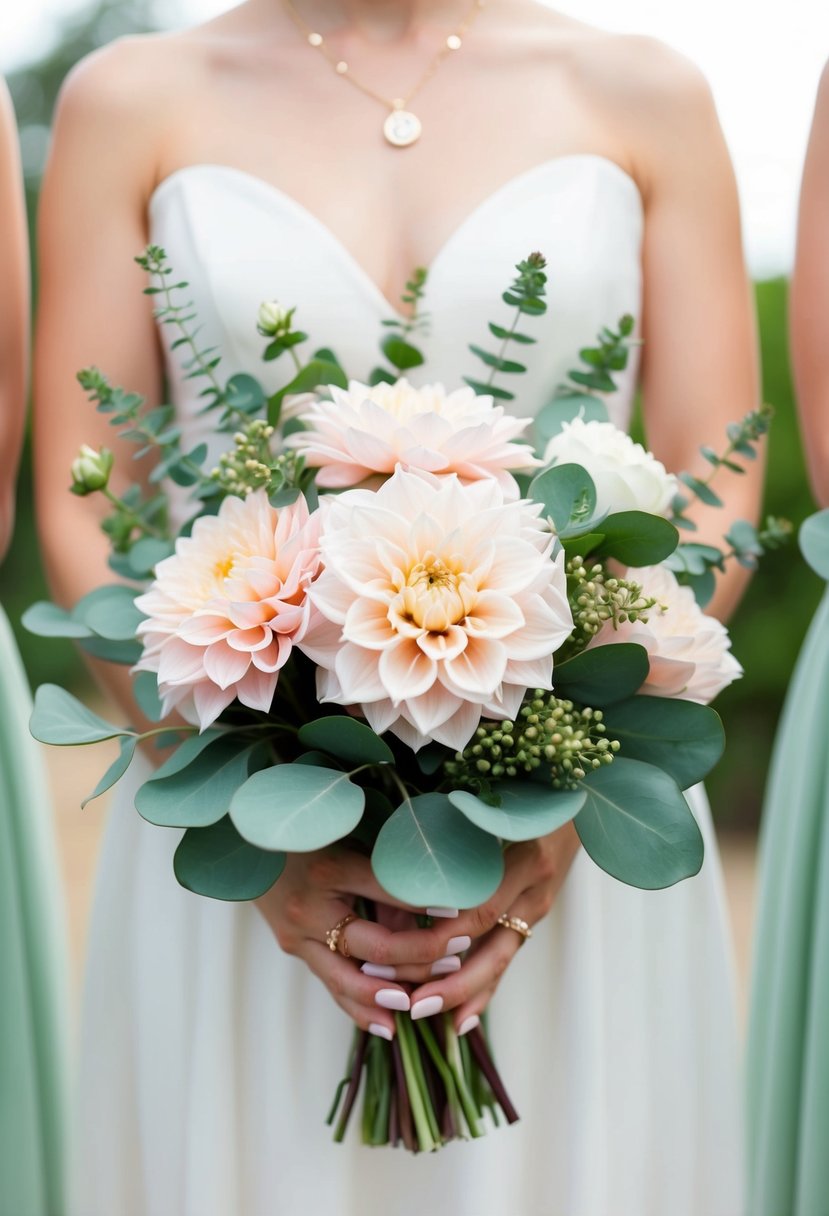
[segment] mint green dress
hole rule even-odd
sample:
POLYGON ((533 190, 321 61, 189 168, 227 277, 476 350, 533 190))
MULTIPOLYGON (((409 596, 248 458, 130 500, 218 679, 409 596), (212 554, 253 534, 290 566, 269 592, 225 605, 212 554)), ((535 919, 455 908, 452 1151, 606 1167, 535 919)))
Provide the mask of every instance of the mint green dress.
MULTIPOLYGON (((829 591, 828 587, 803 645, 787 697, 773 756, 762 825, 758 928, 756 936, 748 1048, 749 1188, 748 1216, 829 1216, 829 591)), ((829 513, 828 509, 806 521, 801 532, 801 545, 808 562, 824 578, 829 578, 829 513)))
POLYGON ((30 693, 6 615, 0 607, 0 1215, 5 1216, 63 1216, 63 1146, 66 1104, 66 1051, 68 1007, 63 926, 60 916, 60 888, 53 841, 50 803, 37 749, 29 734, 30 693))

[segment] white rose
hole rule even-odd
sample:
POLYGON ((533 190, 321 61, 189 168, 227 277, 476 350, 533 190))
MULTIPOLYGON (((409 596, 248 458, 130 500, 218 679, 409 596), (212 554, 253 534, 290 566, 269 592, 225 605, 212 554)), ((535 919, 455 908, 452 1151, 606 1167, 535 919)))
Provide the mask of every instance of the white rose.
POLYGON ((588 421, 577 418, 563 424, 562 431, 550 440, 544 455, 545 464, 575 463, 585 468, 595 483, 597 495, 597 513, 637 510, 659 515, 666 515, 677 489, 677 479, 650 453, 627 434, 609 422, 588 421))
POLYGON ((742 674, 742 668, 731 652, 728 631, 721 622, 701 610, 690 588, 679 584, 672 572, 663 566, 627 570, 626 577, 640 584, 646 597, 656 599, 658 604, 648 612, 648 622, 624 622, 614 629, 612 624, 605 625, 590 643, 591 647, 619 642, 638 643, 648 651, 650 669, 646 684, 639 690, 642 694, 666 697, 675 697, 707 704, 742 674))

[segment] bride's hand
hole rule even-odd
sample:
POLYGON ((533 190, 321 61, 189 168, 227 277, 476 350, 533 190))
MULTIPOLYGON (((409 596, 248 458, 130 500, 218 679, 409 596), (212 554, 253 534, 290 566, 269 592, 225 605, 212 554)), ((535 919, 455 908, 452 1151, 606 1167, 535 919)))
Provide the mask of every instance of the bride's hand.
POLYGON ((516 917, 532 927, 550 911, 581 843, 572 823, 539 840, 512 845, 507 849, 505 876, 497 892, 483 905, 461 913, 453 922, 455 935, 467 935, 473 939, 472 949, 456 973, 424 984, 411 992, 411 1011, 414 1018, 452 1009, 456 1028, 461 1034, 473 1029, 493 995, 502 976, 525 939, 517 930, 498 926, 499 916, 516 917))
POLYGON ((358 853, 335 847, 315 852, 289 855, 281 879, 256 903, 284 952, 302 959, 326 986, 336 1002, 360 1028, 390 1039, 394 1033, 393 1011, 410 1009, 409 986, 404 987, 397 979, 421 979, 446 972, 447 960, 470 946, 470 936, 460 936, 456 921, 441 920, 428 929, 418 928, 415 917, 420 910, 398 903, 381 888, 372 874, 369 860, 358 853), (382 924, 355 918, 341 931, 338 951, 332 951, 326 943, 326 933, 351 914, 357 896, 375 902, 382 924), (365 959, 368 971, 360 969, 365 959))

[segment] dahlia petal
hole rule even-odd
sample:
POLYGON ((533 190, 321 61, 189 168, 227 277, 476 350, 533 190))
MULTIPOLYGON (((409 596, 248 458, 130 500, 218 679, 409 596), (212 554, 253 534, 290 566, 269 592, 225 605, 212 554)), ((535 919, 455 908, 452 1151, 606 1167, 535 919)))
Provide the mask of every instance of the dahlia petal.
POLYGON ((525 619, 525 625, 508 638, 506 643, 510 657, 519 660, 530 660, 551 656, 569 635, 574 627, 568 605, 563 601, 557 611, 539 595, 521 597, 520 602, 525 619))
POLYGON ((321 617, 305 634, 297 647, 310 659, 321 668, 333 668, 334 659, 342 644, 342 630, 340 625, 321 617))
POLYGON ((389 699, 387 698, 365 704, 362 708, 363 716, 376 734, 381 735, 391 728, 399 719, 400 711, 389 699))
POLYGON ((251 656, 249 652, 240 652, 231 648, 224 640, 208 646, 203 653, 203 670, 207 678, 223 690, 238 682, 244 675, 250 666, 251 656))
POLYGON ((402 714, 413 724, 420 733, 429 736, 459 709, 459 700, 436 680, 430 689, 418 696, 407 698, 401 705, 402 714))
POLYGON ((434 740, 460 752, 468 744, 480 722, 481 716, 481 707, 470 702, 462 701, 454 715, 434 730, 433 735, 434 740))
POLYGON ((248 708, 265 713, 269 712, 277 685, 278 675, 274 673, 265 673, 252 666, 245 676, 237 685, 235 690, 238 700, 248 708))
POLYGON ((292 641, 288 636, 280 634, 274 634, 270 645, 264 649, 253 652, 251 658, 254 667, 264 673, 274 673, 282 668, 290 655, 292 647, 292 641))
POLYGON ((456 657, 466 648, 468 641, 468 636, 465 629, 455 625, 449 627, 446 631, 439 633, 433 633, 422 631, 416 640, 419 647, 427 656, 438 661, 443 661, 456 657))
POLYGON ((469 693, 487 696, 491 696, 502 681, 507 661, 507 651, 503 643, 487 638, 470 636, 466 649, 457 657, 446 662, 445 669, 455 686, 469 693))
POLYGON ((159 653, 158 678, 159 683, 169 684, 192 681, 203 675, 203 650, 174 637, 169 639, 159 653))
POLYGON ((183 640, 193 645, 200 646, 205 646, 226 638, 233 630, 233 625, 224 615, 205 613, 199 613, 189 619, 182 622, 178 629, 178 636, 183 640))
POLYGON ((336 655, 334 667, 338 679, 342 687, 345 703, 357 702, 362 703, 383 699, 389 695, 378 672, 379 666, 376 653, 345 641, 336 655))
POLYGON ((246 630, 234 629, 229 632, 225 639, 228 645, 235 650, 250 652, 265 648, 271 641, 271 631, 263 626, 258 626, 246 630))
POLYGON ((235 691, 233 687, 222 689, 208 680, 204 680, 193 687, 193 708, 201 733, 211 725, 235 698, 235 691))
POLYGON ((415 726, 400 714, 387 729, 415 753, 430 742, 429 737, 418 731, 415 726))
POLYGON ((407 638, 402 638, 394 645, 381 652, 378 665, 379 674, 386 694, 396 703, 421 695, 431 687, 437 677, 437 665, 434 660, 425 655, 414 640, 407 638))
MULTIPOLYGON (((470 635, 502 639, 521 630, 521 637, 525 631, 525 616, 519 601, 493 591, 483 591, 476 596, 473 610, 465 617, 464 626, 470 635)), ((513 647, 509 647, 511 654, 513 647)))
POLYGON ((348 611, 343 627, 343 638, 372 650, 383 650, 394 641, 396 634, 389 618, 389 610, 385 603, 365 599, 354 601, 348 611))

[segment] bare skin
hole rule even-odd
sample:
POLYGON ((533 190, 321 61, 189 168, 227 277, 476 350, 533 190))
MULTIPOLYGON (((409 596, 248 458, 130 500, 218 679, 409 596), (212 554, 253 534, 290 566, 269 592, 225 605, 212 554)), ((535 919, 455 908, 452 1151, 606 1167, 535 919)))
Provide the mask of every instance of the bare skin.
POLYGON ((820 83, 802 182, 796 261, 792 283, 790 309, 792 354, 803 440, 813 493, 822 508, 829 507, 829 222, 829 70, 827 64, 820 83))
POLYGON ((29 349, 29 284, 28 239, 16 123, 11 101, 4 82, 0 82, 0 257, 3 273, 3 290, 0 294, 0 454, 0 560, 4 556, 11 539, 14 520, 14 502, 15 484, 24 430, 29 349))
MULTIPOLYGON (((413 265, 426 265, 470 210, 506 180, 550 158, 587 151, 615 160, 638 184, 646 208, 643 388, 650 445, 669 468, 702 472, 698 444, 712 441, 758 401, 755 338, 732 171, 708 88, 691 64, 652 40, 609 35, 524 0, 495 2, 481 14, 466 42, 416 99, 425 137, 402 154, 378 138, 383 109, 341 80, 305 42, 275 0, 253 0, 187 33, 124 41, 89 59, 64 88, 44 194, 40 233, 43 269, 36 377, 39 403, 39 491, 45 552, 58 597, 73 601, 104 577, 104 546, 87 500, 66 501, 66 469, 80 442, 112 443, 108 426, 93 416, 72 379, 76 368, 94 362, 154 402, 161 392, 158 341, 149 311, 128 273, 131 259, 147 240, 146 205, 156 185, 185 164, 217 163, 235 166, 281 188, 325 223, 393 302, 413 265)), ((320 945, 326 930, 374 883, 361 860, 334 849, 323 859, 291 858, 282 879, 259 904, 282 947, 306 961, 356 1022, 393 1028, 392 1016, 374 1003, 380 988, 410 991, 412 1003, 439 994, 459 1027, 485 1007, 522 938, 494 924, 505 911, 534 923, 550 910, 579 845, 570 826, 541 841, 508 849, 505 883, 486 906, 420 931, 351 924, 347 940, 353 957, 396 970, 393 979, 371 978, 320 945), (431 980, 430 967, 448 953, 450 938, 473 938, 473 949, 459 972, 431 980)), ((419 77, 434 50, 466 9, 423 0, 299 0, 300 11, 377 91, 394 97, 419 77)), ((722 483, 725 513, 698 513, 699 539, 718 540, 727 518, 757 516, 761 472, 722 483)), ((736 567, 722 582, 712 609, 725 617, 738 600, 746 576, 736 567)), ((129 691, 124 678, 109 685, 125 700, 129 691)))

